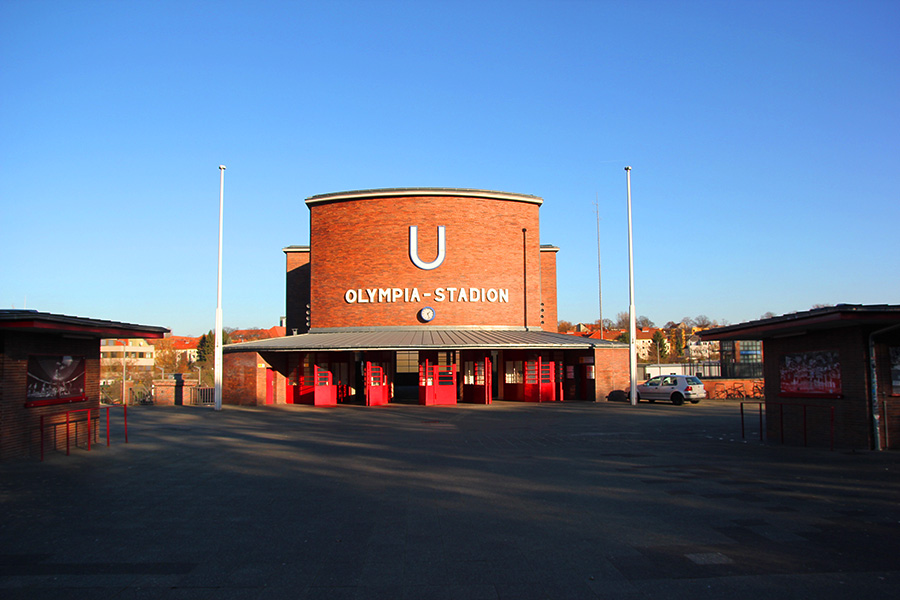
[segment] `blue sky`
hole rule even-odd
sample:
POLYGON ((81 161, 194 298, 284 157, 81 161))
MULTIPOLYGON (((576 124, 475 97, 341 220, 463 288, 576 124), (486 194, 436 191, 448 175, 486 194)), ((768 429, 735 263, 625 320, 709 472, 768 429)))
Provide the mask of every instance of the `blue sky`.
POLYGON ((0 305, 170 327, 177 335, 199 335, 215 326, 219 164, 226 164, 223 316, 226 327, 270 327, 284 314, 284 246, 309 243, 309 213, 302 200, 312 195, 354 189, 424 186, 478 188, 541 195, 541 242, 558 246, 559 318, 577 322, 598 318, 596 202, 599 207, 604 318, 628 309, 625 164, 632 166, 636 309, 658 324, 700 314, 732 323, 834 303, 900 304, 900 3, 893 1, 537 2, 463 1, 237 2, 119 2, 7 0, 0 5, 0 305))

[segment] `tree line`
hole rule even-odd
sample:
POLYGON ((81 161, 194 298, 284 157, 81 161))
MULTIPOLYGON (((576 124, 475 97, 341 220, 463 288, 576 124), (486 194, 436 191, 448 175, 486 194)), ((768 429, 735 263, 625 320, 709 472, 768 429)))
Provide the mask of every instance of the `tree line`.
MULTIPOLYGON (((688 341, 688 336, 696 329, 707 329, 727 325, 727 321, 718 321, 701 314, 695 317, 685 317, 678 322, 670 321, 653 333, 646 360, 654 362, 662 362, 666 361, 679 362, 685 359, 684 354, 688 341)), ((628 312, 621 312, 616 315, 616 319, 603 319, 602 324, 604 331, 619 331, 613 340, 625 343, 629 342, 630 317, 628 312)), ((656 327, 653 321, 643 315, 635 318, 637 328, 642 329, 651 329, 656 327)), ((565 333, 576 330, 577 325, 561 319, 558 323, 558 332, 565 333)), ((591 323, 583 323, 587 328, 593 331, 599 331, 601 327, 600 319, 591 323)))
MULTIPOLYGON (((685 317, 678 321, 668 321, 661 329, 690 328, 696 328, 705 329, 729 325, 728 320, 714 320, 702 314, 695 317, 685 317)), ((615 320, 607 318, 602 320, 603 330, 627 330, 629 326, 629 312, 618 312, 615 320)), ((655 323, 645 315, 636 317, 636 326, 643 329, 656 327, 655 323)), ((578 324, 574 324, 570 321, 560 320, 558 324, 558 332, 563 333, 574 331, 578 324)), ((601 320, 599 319, 591 323, 582 323, 592 330, 600 330, 601 320)))

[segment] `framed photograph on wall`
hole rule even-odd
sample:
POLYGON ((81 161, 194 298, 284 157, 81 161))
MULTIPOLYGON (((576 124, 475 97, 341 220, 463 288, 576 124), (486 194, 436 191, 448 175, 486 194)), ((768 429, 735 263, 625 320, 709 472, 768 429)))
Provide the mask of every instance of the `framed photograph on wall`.
POLYGON ((780 395, 785 396, 814 397, 840 397, 842 393, 841 384, 841 370, 839 353, 835 351, 813 351, 793 354, 786 354, 782 356, 780 367, 780 395))
POLYGON ((26 406, 39 406, 59 403, 80 401, 85 399, 85 359, 81 356, 29 356, 28 363, 26 401, 26 406))

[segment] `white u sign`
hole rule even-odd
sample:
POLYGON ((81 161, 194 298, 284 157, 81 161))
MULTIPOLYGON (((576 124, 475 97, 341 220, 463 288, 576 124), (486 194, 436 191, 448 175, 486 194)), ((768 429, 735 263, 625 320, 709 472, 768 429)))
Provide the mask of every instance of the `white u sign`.
POLYGON ((418 255, 417 230, 417 226, 410 226, 409 231, 409 255, 412 262, 419 268, 425 270, 432 270, 441 265, 444 260, 446 252, 445 249, 445 226, 438 226, 438 253, 436 259, 430 262, 426 262, 421 260, 418 255))

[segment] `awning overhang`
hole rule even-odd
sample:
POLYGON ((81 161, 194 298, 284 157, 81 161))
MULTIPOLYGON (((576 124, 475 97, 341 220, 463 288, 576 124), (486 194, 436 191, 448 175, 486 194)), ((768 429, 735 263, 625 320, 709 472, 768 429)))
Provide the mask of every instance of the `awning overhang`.
POLYGON ((486 350, 517 349, 580 350, 590 351, 596 348, 628 348, 627 344, 617 342, 589 339, 575 336, 542 331, 477 329, 387 328, 383 329, 350 329, 316 332, 228 345, 223 348, 223 353, 254 352, 354 351, 453 350, 481 349, 486 350))
POLYGON ((170 330, 163 327, 143 325, 41 312, 33 310, 0 310, 0 330, 75 336, 96 339, 106 339, 115 338, 122 339, 133 338, 154 339, 163 338, 170 330))
POLYGON ((900 322, 900 305, 852 305, 842 304, 836 306, 826 307, 764 319, 697 332, 703 341, 756 340, 801 335, 811 332, 850 327, 859 327, 876 329, 900 322))

